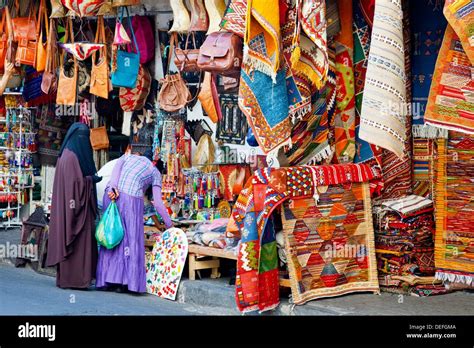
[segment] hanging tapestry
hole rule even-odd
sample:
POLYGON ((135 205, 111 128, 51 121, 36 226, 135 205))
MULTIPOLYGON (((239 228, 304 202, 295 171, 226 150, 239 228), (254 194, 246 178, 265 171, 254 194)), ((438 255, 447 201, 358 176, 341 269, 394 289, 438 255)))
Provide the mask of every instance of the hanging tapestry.
POLYGON ((433 199, 435 176, 435 148, 436 139, 413 138, 413 193, 417 195, 433 199))
POLYGON ((271 77, 257 70, 252 70, 243 63, 239 92, 239 106, 246 117, 248 123, 252 128, 253 132, 260 147, 265 154, 276 150, 289 142, 291 131, 291 119, 289 115, 288 98, 286 86, 285 70, 280 70, 276 76, 276 81, 274 84, 271 77))
POLYGON ((436 194, 436 218, 435 255, 436 277, 444 281, 468 284, 474 284, 474 184, 473 180, 474 176, 474 136, 460 133, 450 132, 448 142, 439 142, 438 149, 436 194))
POLYGON ((247 122, 238 105, 238 96, 231 94, 220 94, 219 96, 221 111, 222 109, 222 118, 217 123, 216 136, 216 140, 221 140, 225 143, 230 144, 244 145, 247 132, 247 122))
POLYGON ((337 86, 336 112, 334 118, 335 155, 334 160, 338 163, 345 163, 353 161, 355 154, 355 93, 353 61, 353 53, 354 43, 352 27, 353 18, 352 15, 352 2, 345 2, 342 0, 337 1, 339 8, 343 9, 340 13, 341 29, 340 33, 335 37, 337 86))
POLYGON ((253 0, 247 0, 247 5, 246 28, 244 39, 244 63, 253 70, 257 70, 271 77, 272 81, 276 83, 277 73, 280 69, 281 42, 280 29, 280 23, 279 0, 269 0, 265 1, 253 0))
POLYGON ((232 222, 240 232, 242 236, 237 265, 236 286, 236 299, 239 310, 245 312, 257 310, 263 311, 275 308, 279 303, 279 288, 277 253, 275 237, 271 224, 267 223, 274 209, 287 200, 291 198, 313 197, 318 198, 318 192, 315 187, 349 183, 378 181, 380 177, 379 169, 363 164, 346 164, 344 165, 326 165, 313 167, 267 168, 256 171, 238 197, 232 213, 232 222))
MULTIPOLYGON (((394 152, 384 149, 382 152, 382 167, 384 186, 381 197, 383 199, 390 199, 402 197, 412 193, 412 179, 413 175, 412 170, 412 124, 407 120, 404 125, 405 129, 404 154, 406 155, 400 159, 394 152)), ((406 79, 405 80, 406 100, 411 101, 412 92, 411 77, 411 59, 410 55, 411 49, 411 44, 410 21, 409 15, 408 0, 402 0, 403 16, 403 27, 404 49, 406 79)), ((406 106, 407 115, 411 116, 411 104, 407 103, 406 106)))
POLYGON ((231 32, 243 38, 245 34, 246 23, 247 5, 247 0, 230 0, 221 22, 220 26, 223 30, 227 32, 231 32))
POLYGON ((460 40, 464 50, 469 58, 471 65, 474 65, 474 4, 472 0, 446 0, 443 12, 450 25, 455 31, 460 40))
POLYGON ((425 122, 429 124, 451 130, 459 131, 470 134, 474 134, 474 101, 472 96, 474 85, 472 74, 473 68, 457 36, 452 27, 448 24, 437 61, 432 83, 425 116, 425 122))
POLYGON ((371 29, 369 25, 373 18, 373 12, 368 12, 363 5, 364 1, 360 0, 354 3, 354 16, 353 20, 354 40, 354 66, 356 115, 356 153, 354 163, 373 163, 381 165, 381 150, 376 146, 365 141, 359 137, 360 119, 364 88, 369 52, 370 47, 371 29))
POLYGON ((314 101, 312 105, 312 112, 305 114, 302 119, 293 126, 291 141, 292 147, 285 152, 286 157, 291 165, 318 164, 332 155, 332 151, 329 143, 330 133, 330 125, 336 109, 336 80, 335 51, 331 45, 328 50, 330 64, 327 79, 325 86, 315 93, 311 99, 314 101))
POLYGON ((155 242, 152 253, 146 252, 146 278, 147 292, 166 299, 175 300, 182 273, 185 265, 188 252, 188 241, 186 235, 181 229, 171 228, 162 233, 158 233, 154 235, 155 242))
POLYGON ((412 129, 414 137, 429 138, 447 137, 447 130, 425 124, 424 117, 437 57, 440 49, 447 22, 443 14, 443 10, 442 3, 438 1, 426 0, 418 0, 416 1, 410 1, 411 26, 413 43, 411 53, 412 95, 412 129), (423 14, 423 20, 419 20, 420 14, 423 14))
POLYGON ((364 96, 362 103, 359 134, 360 138, 385 149, 392 151, 401 159, 404 155, 406 132, 406 111, 406 87, 405 60, 403 34, 403 14, 401 1, 380 0, 375 3, 375 12, 364 89, 364 96))
POLYGON ((349 189, 339 185, 330 186, 325 192, 319 194, 319 201, 316 205, 314 198, 306 198, 284 203, 282 216, 286 250, 290 279, 293 300, 295 304, 303 304, 311 300, 327 297, 337 296, 349 293, 366 291, 379 292, 375 255, 374 234, 372 223, 371 203, 368 183, 353 183, 349 189))

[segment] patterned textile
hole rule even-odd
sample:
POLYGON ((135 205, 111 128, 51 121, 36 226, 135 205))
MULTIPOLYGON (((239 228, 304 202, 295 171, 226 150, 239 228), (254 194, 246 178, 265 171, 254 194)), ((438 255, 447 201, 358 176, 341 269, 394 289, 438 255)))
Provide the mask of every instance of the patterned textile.
POLYGON ((434 275, 434 251, 433 236, 435 229, 435 224, 433 216, 433 201, 424 197, 412 195, 401 198, 381 201, 374 207, 375 239, 377 258, 377 265, 383 286, 402 286, 395 282, 391 284, 390 279, 394 280, 397 275, 417 275, 430 276, 434 275))
POLYGON ((436 188, 436 221, 435 254, 436 276, 440 280, 468 284, 474 284, 474 180, 474 136, 467 136, 461 133, 450 132, 448 142, 439 142, 438 147, 438 159, 437 166, 438 170, 436 188))
POLYGON ((182 273, 185 265, 188 252, 188 241, 186 235, 181 229, 175 228, 171 228, 162 233, 157 233, 152 237, 155 241, 152 253, 147 252, 145 264, 146 268, 146 285, 148 293, 167 299, 175 300, 177 293, 182 273))
POLYGON ((435 151, 434 147, 436 141, 432 139, 414 138, 413 141, 413 193, 417 195, 433 199, 435 176, 435 151))
POLYGON ((353 20, 354 42, 354 66, 356 113, 356 150, 355 163, 367 163, 371 162, 381 165, 381 151, 377 146, 370 144, 359 137, 360 119, 363 96, 366 72, 370 47, 371 29, 367 18, 369 15, 371 21, 373 17, 373 13, 367 13, 363 11, 363 0, 354 1, 354 16, 353 20))
POLYGON ((118 187, 119 192, 123 192, 135 197, 143 197, 143 188, 150 186, 162 186, 161 175, 157 168, 144 156, 130 155, 123 155, 115 165, 123 165, 120 174, 120 178, 118 183, 118 187))
POLYGON ((274 209, 288 199, 298 197, 319 197, 315 187, 351 183, 376 181, 380 179, 380 172, 375 168, 362 164, 347 164, 340 165, 308 167, 272 168, 266 168, 256 171, 239 195, 232 213, 232 219, 242 236, 237 265, 236 288, 236 298, 238 309, 244 312, 256 310, 264 311, 275 308, 279 304, 277 256, 275 237, 271 224, 268 224, 270 216, 274 209))
POLYGON ((335 112, 336 102, 336 77, 335 52, 332 47, 328 47, 328 51, 330 64, 330 68, 325 86, 314 94, 311 99, 314 101, 312 105, 312 112, 305 114, 301 120, 294 126, 293 125, 291 140, 292 147, 285 152, 290 165, 318 164, 332 155, 332 151, 329 144, 330 132, 330 124, 335 112))
POLYGON ((335 37, 336 53, 337 91, 336 108, 334 119, 335 152, 334 160, 338 163, 345 163, 353 161, 355 154, 355 93, 353 61, 353 53, 354 43, 352 27, 352 2, 345 2, 342 0, 338 0, 338 6, 345 9, 340 12, 341 28, 341 32, 335 37))
POLYGON ((244 63, 248 66, 265 74, 271 77, 275 83, 277 74, 280 69, 281 41, 280 32, 280 23, 279 0, 269 0, 265 1, 253 0, 247 0, 247 5, 246 28, 244 39, 244 63))
POLYGON ((325 297, 332 297, 355 292, 368 291, 379 292, 375 256, 374 236, 373 231, 369 187, 368 183, 353 183, 349 190, 342 185, 330 186, 326 192, 319 194, 319 203, 315 205, 315 200, 311 198, 305 198, 284 203, 282 216, 286 250, 293 300, 295 304, 303 304, 308 301, 325 297))
MULTIPOLYGON (((220 180, 220 193, 225 201, 234 201, 236 196, 233 193, 233 187, 238 177, 240 172, 241 166, 234 164, 227 164, 223 165, 219 165, 220 180)), ((245 169, 245 178, 250 178, 250 171, 249 166, 245 166, 244 171, 245 169)))
MULTIPOLYGON (((406 120, 405 125, 404 158, 399 158, 394 152, 384 149, 382 152, 382 167, 384 186, 381 197, 382 199, 386 199, 402 197, 412 192, 412 180, 413 176, 412 169, 412 131, 411 122, 406 120)), ((405 60, 405 67, 406 77, 405 82, 406 100, 410 101, 412 96, 411 73, 411 61, 410 57, 411 47, 410 21, 409 16, 408 0, 402 0, 404 18, 403 19, 404 52, 405 60)), ((410 104, 407 104, 407 112, 411 117, 411 109, 410 104)))
POLYGON ((247 5, 247 0, 230 0, 221 22, 220 26, 224 31, 231 32, 243 38, 245 34, 246 23, 247 5))
POLYGON ((401 1, 380 0, 376 2, 370 49, 366 74, 360 122, 359 137, 378 146, 393 152, 400 158, 404 156, 406 133, 406 111, 406 81, 403 30, 403 14, 401 1))
POLYGON ((76 59, 82 61, 88 58, 95 52, 100 49, 104 46, 104 44, 88 43, 62 43, 59 45, 69 53, 73 55, 76 59))
POLYGON ((276 151, 282 146, 289 142, 291 134, 291 118, 289 114, 289 106, 285 72, 284 70, 280 70, 277 75, 275 83, 272 82, 272 78, 258 70, 253 70, 244 63, 241 72, 241 77, 239 91, 239 106, 245 116, 246 116, 248 124, 252 127, 253 133, 261 149, 265 153, 276 151))
POLYGON ((413 43, 411 53, 412 97, 412 122, 413 136, 420 138, 428 138, 447 137, 447 130, 424 124, 424 116, 437 57, 440 49, 447 22, 443 14, 443 10, 442 3, 438 1, 426 0, 418 0, 416 1, 410 1, 410 12, 411 16, 410 21, 411 26, 413 43), (423 13, 423 20, 419 20, 419 15, 423 13))
POLYGON ((327 33, 326 10, 326 1, 318 0, 297 1, 297 26, 293 39, 291 60, 293 69, 297 70, 305 74, 317 89, 321 89, 325 84, 329 67, 327 48, 327 33), (304 34, 300 31, 303 29, 304 34))
POLYGON ((457 35, 459 38, 464 50, 469 58, 472 66, 474 63, 474 4, 472 0, 446 0, 443 12, 451 27, 455 30, 457 35))
POLYGON ((474 84, 472 76, 473 67, 470 62, 457 36, 452 27, 448 25, 445 34, 441 49, 438 57, 432 83, 425 116, 425 122, 429 124, 447 129, 473 134, 474 132, 474 103, 473 94, 474 84))

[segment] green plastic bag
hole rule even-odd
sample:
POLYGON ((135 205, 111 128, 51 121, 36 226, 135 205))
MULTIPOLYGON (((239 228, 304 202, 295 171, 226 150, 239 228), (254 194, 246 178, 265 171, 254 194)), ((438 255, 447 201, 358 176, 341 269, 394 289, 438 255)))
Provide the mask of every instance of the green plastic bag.
POLYGON ((122 240, 124 236, 124 230, 119 212, 115 201, 112 201, 107 208, 100 221, 97 227, 95 236, 98 243, 108 249, 112 249, 119 244, 122 240))

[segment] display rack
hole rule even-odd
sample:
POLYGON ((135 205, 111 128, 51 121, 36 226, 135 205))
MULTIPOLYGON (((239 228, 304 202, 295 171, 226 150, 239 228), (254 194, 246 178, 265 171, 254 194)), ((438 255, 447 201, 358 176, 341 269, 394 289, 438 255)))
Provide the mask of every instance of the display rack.
POLYGON ((0 227, 7 228, 22 226, 22 209, 26 206, 26 215, 29 211, 28 206, 32 196, 32 190, 34 186, 34 181, 31 155, 35 150, 34 142, 35 140, 35 133, 33 133, 31 108, 26 108, 25 106, 6 104, 6 119, 0 119, 0 123, 4 128, 0 133, 1 144, 0 149, 0 156, 2 159, 0 165, 0 227))

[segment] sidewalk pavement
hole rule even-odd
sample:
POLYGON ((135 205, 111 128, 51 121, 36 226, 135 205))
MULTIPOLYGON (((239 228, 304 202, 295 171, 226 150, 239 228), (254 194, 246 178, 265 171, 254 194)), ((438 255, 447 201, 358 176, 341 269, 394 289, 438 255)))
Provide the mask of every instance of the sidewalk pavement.
MULTIPOLYGON (((262 315, 442 315, 474 315, 474 291, 464 291, 444 295, 421 298, 412 296, 404 296, 396 294, 384 293, 377 295, 366 293, 351 294, 334 298, 322 299, 310 302, 305 305, 296 306, 292 305, 288 295, 282 293, 282 301, 277 310, 262 315)), ((193 281, 186 279, 185 271, 178 292, 177 303, 194 306, 201 315, 241 315, 236 308, 234 293, 234 286, 229 284, 229 278, 213 279, 208 278, 193 281)), ((0 244, 8 242, 12 243, 19 243, 19 230, 10 230, 6 232, 0 230, 0 244)), ((26 272, 31 272, 30 277, 49 277, 37 274, 30 270, 20 270, 26 272)), ((142 299, 154 301, 155 296, 148 295, 142 299)), ((104 293, 100 291, 93 291, 94 296, 100 297, 104 293)), ((8 279, 2 279, 2 282, 8 282, 8 279)), ((12 280, 11 286, 15 286, 15 282, 12 280)), ((127 296, 124 294, 117 294, 117 296, 127 296)), ((55 282, 51 282, 52 287, 55 282)))

